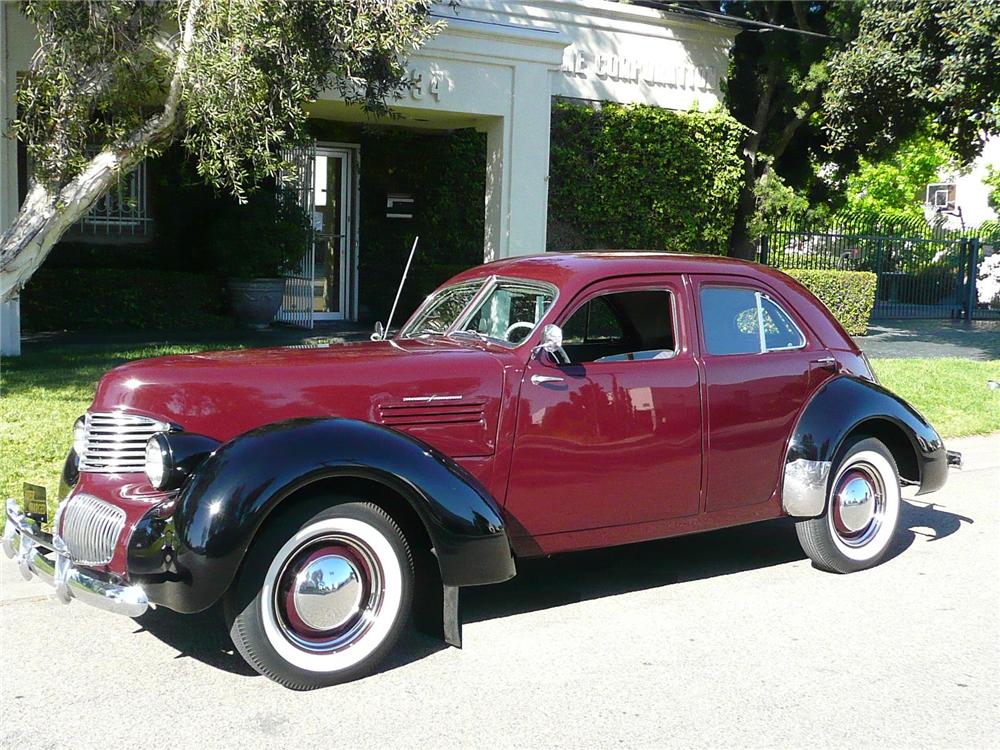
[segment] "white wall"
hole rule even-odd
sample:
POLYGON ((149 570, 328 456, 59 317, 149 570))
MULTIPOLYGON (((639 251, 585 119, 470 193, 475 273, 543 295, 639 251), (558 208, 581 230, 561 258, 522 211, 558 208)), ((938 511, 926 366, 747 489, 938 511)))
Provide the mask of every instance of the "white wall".
MULTIPOLYGON (((4 128, 16 111, 15 95, 18 71, 26 70, 37 43, 33 27, 19 11, 17 4, 3 1, 0 5, 0 128, 4 128)), ((18 209, 17 149, 15 141, 0 136, 0 228, 5 229, 12 223, 18 209)), ((18 301, 0 304, 0 355, 16 355, 20 353, 20 318, 18 301)))
MULTIPOLYGON (((961 209, 961 220, 956 216, 946 215, 945 226, 952 229, 960 229, 963 221, 966 228, 974 228, 986 221, 999 219, 997 212, 988 205, 990 189, 983 181, 987 175, 987 170, 991 165, 994 170, 1000 171, 1000 137, 994 137, 987 141, 981 154, 967 170, 955 173, 946 171, 939 174, 937 180, 943 183, 952 182, 956 187, 955 193, 956 207, 961 209)), ((928 218, 932 220, 934 213, 933 209, 927 209, 928 218)))

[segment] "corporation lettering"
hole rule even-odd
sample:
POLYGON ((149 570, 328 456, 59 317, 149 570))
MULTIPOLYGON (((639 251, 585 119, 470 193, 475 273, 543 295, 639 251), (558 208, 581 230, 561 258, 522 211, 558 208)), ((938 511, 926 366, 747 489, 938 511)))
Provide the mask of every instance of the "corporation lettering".
POLYGON ((594 77, 601 79, 654 87, 666 87, 695 90, 707 90, 712 88, 717 76, 714 68, 709 66, 674 65, 667 61, 608 53, 595 54, 574 48, 563 71, 568 75, 584 78, 594 77))

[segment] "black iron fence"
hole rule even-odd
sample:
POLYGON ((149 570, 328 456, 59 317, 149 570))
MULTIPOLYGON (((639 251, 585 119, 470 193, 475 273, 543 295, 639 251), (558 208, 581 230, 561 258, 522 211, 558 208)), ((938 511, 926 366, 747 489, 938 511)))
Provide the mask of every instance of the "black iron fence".
POLYGON ((821 228, 788 222, 774 225, 758 241, 759 262, 781 269, 833 269, 871 271, 878 277, 873 318, 1000 318, 1000 295, 992 296, 997 284, 988 277, 982 278, 996 261, 990 259, 1000 252, 1000 229, 966 232, 909 224, 881 225, 867 221, 840 221, 821 228))

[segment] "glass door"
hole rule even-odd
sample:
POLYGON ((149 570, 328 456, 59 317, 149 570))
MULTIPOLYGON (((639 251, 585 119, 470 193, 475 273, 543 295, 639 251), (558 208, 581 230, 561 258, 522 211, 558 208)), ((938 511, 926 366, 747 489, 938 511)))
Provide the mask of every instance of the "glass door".
POLYGON ((313 303, 314 317, 318 320, 341 320, 348 316, 349 308, 349 265, 353 235, 353 190, 352 151, 348 149, 325 147, 316 148, 314 171, 314 205, 312 216, 314 235, 313 303))

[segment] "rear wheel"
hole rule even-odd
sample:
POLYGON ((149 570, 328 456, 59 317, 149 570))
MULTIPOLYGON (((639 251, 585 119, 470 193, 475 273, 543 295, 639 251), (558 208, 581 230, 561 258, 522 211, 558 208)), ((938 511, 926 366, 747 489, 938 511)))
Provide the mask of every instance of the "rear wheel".
POLYGON ((873 567, 883 559, 895 534, 901 507, 901 493, 897 467, 891 454, 882 442, 874 438, 860 438, 841 450, 828 491, 826 511, 822 517, 797 522, 796 529, 801 546, 817 567, 831 572, 848 573, 873 567))
POLYGON ((352 680, 371 672, 396 643, 410 616, 414 585, 413 563, 408 543, 395 521, 381 507, 352 498, 339 498, 340 502, 331 506, 331 500, 307 504, 275 519, 255 543, 227 603, 227 618, 234 645, 247 662, 262 674, 292 689, 310 689, 352 680))

